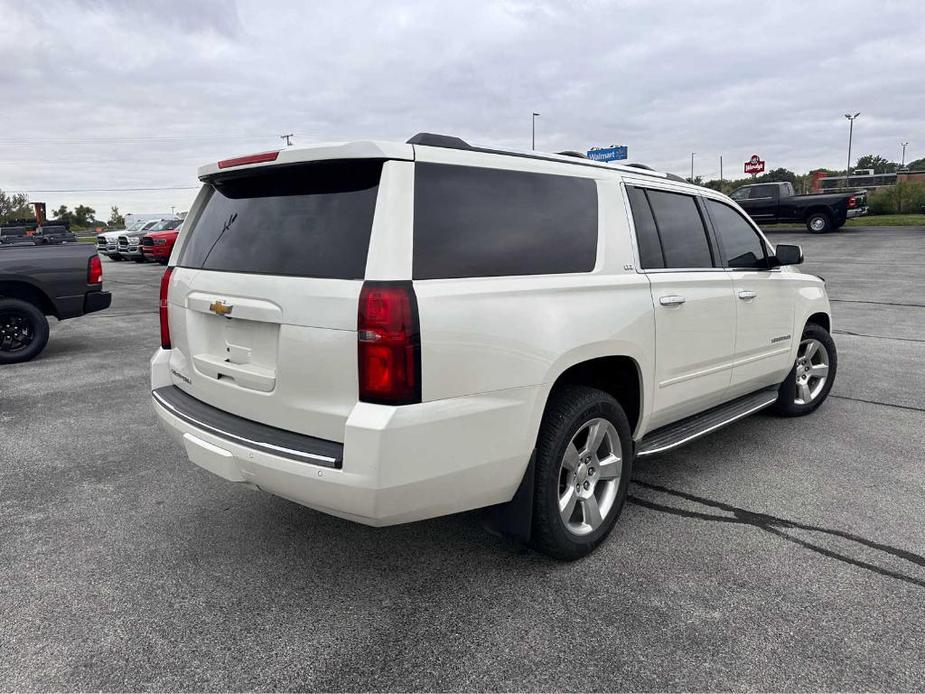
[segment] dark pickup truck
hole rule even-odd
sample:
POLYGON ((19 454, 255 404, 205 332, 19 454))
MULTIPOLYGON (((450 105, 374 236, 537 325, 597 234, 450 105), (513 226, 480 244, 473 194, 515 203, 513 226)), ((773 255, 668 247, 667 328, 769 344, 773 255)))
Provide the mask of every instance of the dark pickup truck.
POLYGON ((31 360, 43 350, 49 337, 49 326, 46 316, 50 315, 62 320, 105 309, 111 304, 111 294, 102 290, 102 266, 95 246, 88 244, 65 243, 34 245, 0 245, 0 365, 31 360))
POLYGON ((749 215, 758 225, 799 222, 805 223, 810 233, 823 233, 840 228, 850 218, 867 214, 866 193, 862 191, 843 193, 796 195, 791 183, 786 182, 745 185, 737 189, 730 195, 749 215))

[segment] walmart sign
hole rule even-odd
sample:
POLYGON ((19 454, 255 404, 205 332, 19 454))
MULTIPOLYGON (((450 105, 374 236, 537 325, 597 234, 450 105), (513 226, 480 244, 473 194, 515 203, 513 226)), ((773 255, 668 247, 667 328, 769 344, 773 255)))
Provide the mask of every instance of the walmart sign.
POLYGON ((588 158, 596 161, 607 162, 628 159, 627 146, 614 146, 607 148, 593 148, 587 152, 588 158))

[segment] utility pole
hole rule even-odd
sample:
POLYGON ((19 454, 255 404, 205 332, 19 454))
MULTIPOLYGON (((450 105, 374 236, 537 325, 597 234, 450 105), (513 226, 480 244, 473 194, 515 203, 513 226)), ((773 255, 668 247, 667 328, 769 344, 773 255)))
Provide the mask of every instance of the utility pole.
POLYGON ((286 147, 290 147, 291 145, 291 137, 292 139, 293 135, 291 132, 290 134, 286 134, 280 135, 280 139, 284 139, 286 142, 286 147))
POLYGON ((723 181, 723 157, 724 156, 720 155, 720 185, 722 189, 723 181))
POLYGON ((853 130, 853 122, 860 114, 859 112, 852 115, 848 114, 844 114, 849 121, 849 132, 848 155, 845 179, 845 187, 849 187, 849 182, 851 159, 851 154, 853 130))
POLYGON ((531 146, 532 150, 535 150, 535 121, 536 117, 542 115, 536 112, 532 112, 532 142, 531 146))
POLYGON ((690 182, 693 183, 694 181, 694 158, 695 152, 691 152, 691 165, 690 182))
POLYGON ((902 149, 902 158, 901 169, 905 169, 905 163, 906 147, 907 147, 909 143, 907 142, 903 142, 901 143, 902 149))

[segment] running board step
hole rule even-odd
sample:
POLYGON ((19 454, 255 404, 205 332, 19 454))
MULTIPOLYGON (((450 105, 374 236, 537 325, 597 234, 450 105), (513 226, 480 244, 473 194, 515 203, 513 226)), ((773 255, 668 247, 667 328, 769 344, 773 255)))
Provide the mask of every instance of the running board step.
POLYGON ((777 400, 777 389, 755 392, 654 431, 645 436, 640 443, 636 455, 642 457, 666 451, 684 444, 767 407, 777 400))

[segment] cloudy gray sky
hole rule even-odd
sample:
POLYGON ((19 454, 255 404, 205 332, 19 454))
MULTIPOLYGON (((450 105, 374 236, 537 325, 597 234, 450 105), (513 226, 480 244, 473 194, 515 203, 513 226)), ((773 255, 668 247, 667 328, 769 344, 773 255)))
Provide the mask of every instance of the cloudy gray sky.
POLYGON ((772 167, 783 166, 801 172, 815 166, 844 167, 848 128, 843 113, 857 111, 854 153, 878 153, 898 161, 901 141, 910 141, 907 160, 925 156, 925 2, 871 0, 806 3, 781 0, 558 2, 519 0, 488 2, 214 0, 29 1, 0 0, 0 190, 24 192, 51 205, 89 203, 104 219, 113 203, 127 213, 186 209, 194 195, 196 166, 232 155, 279 147, 279 133, 295 133, 294 143, 371 138, 404 140, 421 130, 454 134, 474 143, 529 149, 531 112, 537 110, 537 150, 584 149, 595 145, 628 144, 631 159, 686 175, 694 150, 696 174, 718 178, 720 154, 724 156, 726 176, 741 175, 742 163, 756 151, 772 167), (175 190, 121 191, 112 189, 175 187, 175 190), (111 189, 99 192, 51 192, 76 189, 111 189))

